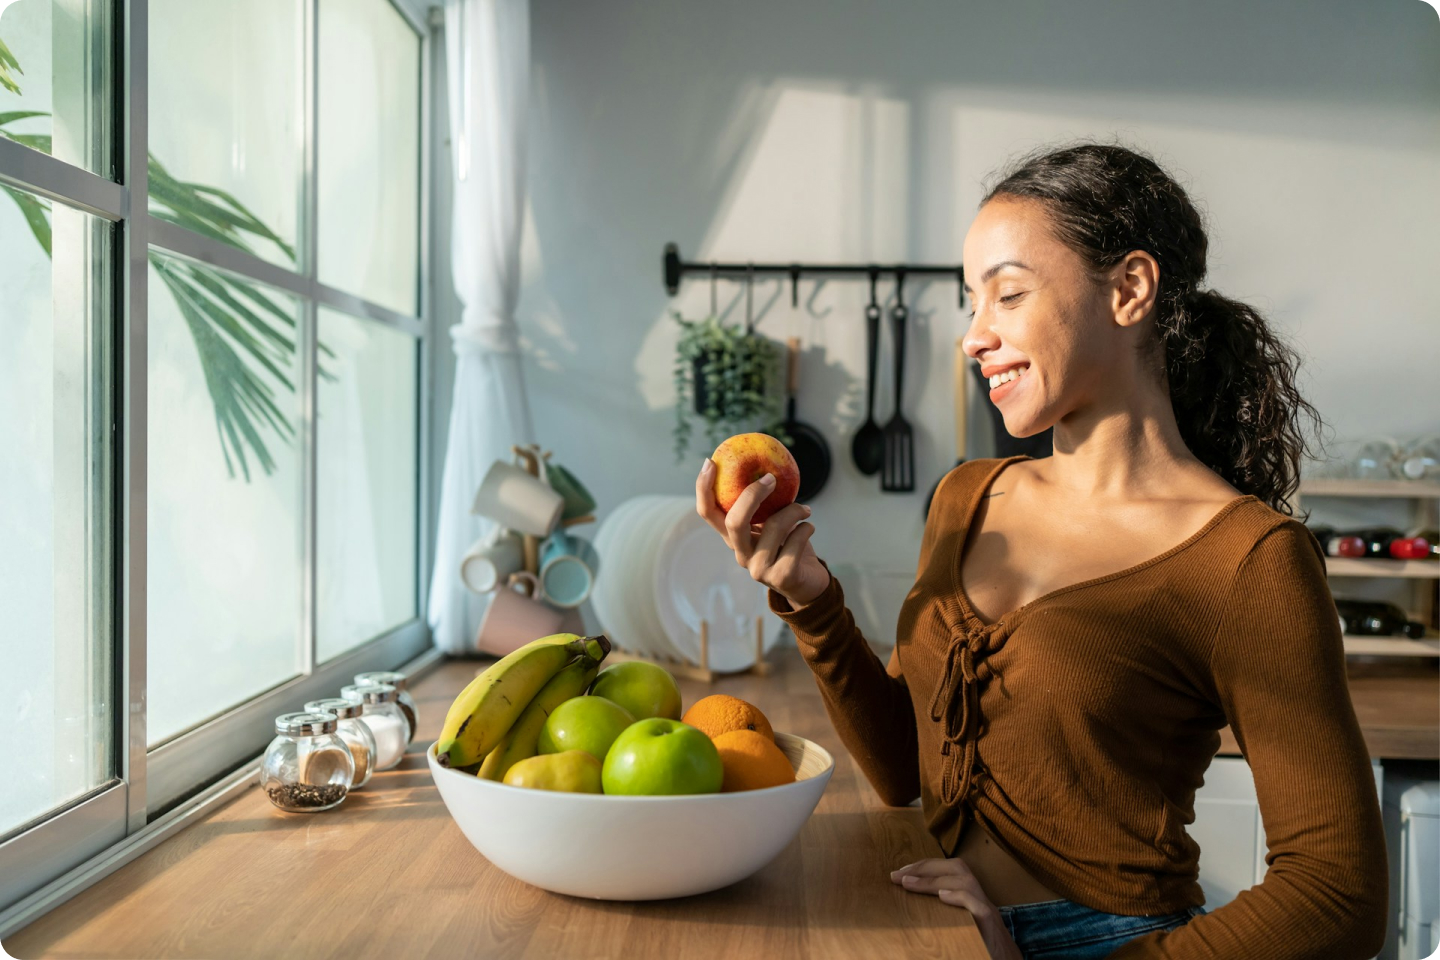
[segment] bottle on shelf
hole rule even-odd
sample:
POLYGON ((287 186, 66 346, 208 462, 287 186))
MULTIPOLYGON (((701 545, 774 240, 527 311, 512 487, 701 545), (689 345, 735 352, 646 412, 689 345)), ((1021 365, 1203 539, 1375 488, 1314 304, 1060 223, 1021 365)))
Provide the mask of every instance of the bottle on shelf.
POLYGON ((1425 624, 1409 619, 1403 610, 1391 603, 1375 601, 1351 600, 1336 598, 1335 602, 1344 633, 1357 636, 1396 636, 1401 635, 1414 639, 1422 638, 1426 631, 1425 624))
POLYGON ((1315 526, 1310 528, 1311 532, 1316 538, 1325 554, 1332 557, 1362 558, 1368 554, 1365 541, 1359 537, 1341 535, 1331 526, 1315 526))
POLYGON ((1440 559, 1440 530, 1432 528, 1413 528, 1406 533, 1406 537, 1425 540, 1429 546, 1428 558, 1440 559))
POLYGON ((1366 551, 1364 556, 1368 558, 1387 558, 1403 560, 1428 559, 1431 555, 1431 541, 1419 536, 1409 537, 1392 527, 1375 527, 1340 532, 1339 536, 1350 536, 1359 537, 1364 543, 1366 551))

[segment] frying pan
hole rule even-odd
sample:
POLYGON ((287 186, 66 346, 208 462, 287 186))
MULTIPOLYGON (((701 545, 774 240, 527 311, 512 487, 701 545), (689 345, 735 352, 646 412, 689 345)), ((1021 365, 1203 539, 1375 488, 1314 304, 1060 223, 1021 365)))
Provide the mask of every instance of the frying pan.
POLYGON ((799 359, 799 337, 790 337, 787 341, 787 418, 781 425, 792 441, 786 445, 796 462, 800 473, 797 501, 807 502, 819 493, 828 479, 831 467, 831 456, 828 444, 822 434, 811 425, 796 419, 796 399, 799 359))

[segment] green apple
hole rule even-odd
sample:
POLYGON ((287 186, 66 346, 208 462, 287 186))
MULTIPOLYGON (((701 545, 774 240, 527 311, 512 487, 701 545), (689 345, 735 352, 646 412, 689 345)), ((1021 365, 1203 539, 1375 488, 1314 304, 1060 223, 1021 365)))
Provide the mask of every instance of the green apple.
POLYGON ((502 783, 519 787, 566 792, 602 793, 602 764, 585 750, 568 750, 559 753, 538 755, 516 762, 506 773, 502 783))
POLYGON ((640 795, 669 795, 714 793, 720 790, 723 779, 723 765, 716 747, 705 733, 677 720, 656 717, 638 721, 627 728, 615 741, 606 757, 602 770, 602 783, 605 794, 640 795))
POLYGON ((630 661, 612 665, 600 671, 590 690, 591 694, 607 698, 628 710, 637 721, 657 717, 679 720, 682 715, 680 690, 670 673, 658 665, 641 661, 630 661))
POLYGON ((625 708, 604 697, 591 695, 574 697, 559 704, 545 721, 538 738, 538 749, 541 754, 551 754, 577 749, 586 751, 602 763, 614 740, 636 720, 625 708))

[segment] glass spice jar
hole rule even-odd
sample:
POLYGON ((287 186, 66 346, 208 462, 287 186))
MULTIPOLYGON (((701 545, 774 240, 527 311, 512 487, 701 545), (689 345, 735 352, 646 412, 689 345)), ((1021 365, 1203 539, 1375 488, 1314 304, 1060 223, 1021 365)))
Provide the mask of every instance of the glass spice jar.
POLYGON ((378 747, 368 725, 361 721, 362 704, 347 698, 327 698, 306 703, 304 709, 308 712, 332 712, 338 719, 336 733, 351 752, 355 768, 349 789, 354 790, 362 788, 371 778, 378 747))
POLYGON ((341 691, 341 697, 363 704, 363 710, 360 718, 369 728, 377 744, 374 771, 390 770, 399 763, 409 742, 407 721, 398 704, 398 689, 388 684, 345 685, 341 691))
POLYGON ((316 812, 337 806, 347 795, 354 772, 354 760, 350 750, 337 734, 338 717, 332 712, 309 711, 280 715, 275 722, 276 736, 268 746, 261 765, 260 782, 262 788, 275 806, 288 812, 316 812))
POLYGON ((407 744, 414 741, 418 728, 418 709, 414 698, 408 689, 408 675, 395 671, 371 671, 354 676, 354 684, 361 685, 373 683, 386 684, 396 687, 399 693, 397 702, 409 725, 409 737, 407 744))

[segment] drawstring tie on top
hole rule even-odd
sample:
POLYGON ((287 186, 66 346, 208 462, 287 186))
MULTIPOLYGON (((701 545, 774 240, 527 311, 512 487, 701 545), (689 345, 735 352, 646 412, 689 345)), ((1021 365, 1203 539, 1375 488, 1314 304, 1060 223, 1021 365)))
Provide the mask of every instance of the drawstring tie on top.
POLYGON ((945 735, 942 745, 941 802, 951 806, 969 794, 976 783, 974 775, 976 766, 976 736, 972 727, 977 726, 979 685, 987 681, 993 672, 983 658, 1003 647, 1006 636, 1001 621, 991 625, 972 626, 953 639, 946 653, 943 674, 930 703, 931 720, 945 724, 945 735))

